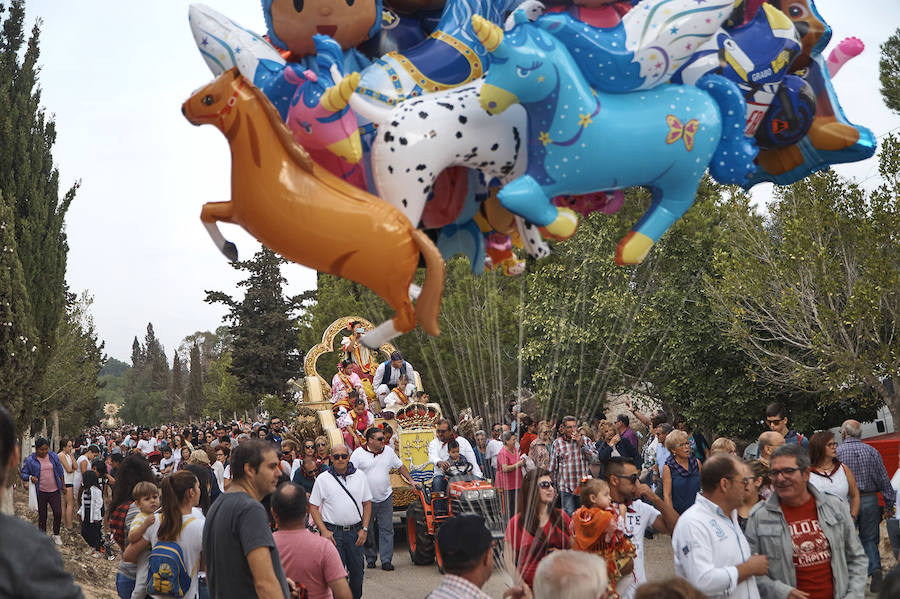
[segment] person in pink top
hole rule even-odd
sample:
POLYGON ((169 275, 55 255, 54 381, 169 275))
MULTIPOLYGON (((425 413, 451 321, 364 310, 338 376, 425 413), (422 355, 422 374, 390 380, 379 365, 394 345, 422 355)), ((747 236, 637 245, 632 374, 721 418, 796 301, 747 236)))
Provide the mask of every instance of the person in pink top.
POLYGON ((495 486, 504 491, 505 518, 509 519, 515 511, 517 494, 522 485, 523 475, 526 460, 524 456, 519 456, 515 446, 516 438, 511 432, 507 431, 502 434, 503 446, 497 456, 497 469, 495 477, 495 486))
POLYGON ((274 538, 285 575, 297 585, 298 589, 305 588, 309 599, 351 599, 352 595, 347 578, 347 574, 334 543, 309 531, 306 527, 308 508, 306 491, 301 486, 293 483, 282 483, 272 495, 271 504, 271 511, 277 527, 274 538))
POLYGON ((28 481, 37 486, 38 514, 38 524, 40 529, 46 533, 47 517, 47 505, 51 507, 54 519, 53 530, 53 541, 58 545, 63 545, 60 536, 60 527, 62 520, 61 498, 64 487, 64 470, 57 454, 51 451, 48 440, 42 437, 35 440, 35 451, 25 460, 21 473, 22 480, 28 481))

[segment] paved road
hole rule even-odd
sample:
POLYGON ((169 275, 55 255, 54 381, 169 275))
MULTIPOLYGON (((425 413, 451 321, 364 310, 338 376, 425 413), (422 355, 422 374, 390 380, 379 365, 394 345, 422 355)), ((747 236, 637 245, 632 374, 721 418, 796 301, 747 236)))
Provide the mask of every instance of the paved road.
MULTIPOLYGON (((405 599, 421 599, 440 584, 441 576, 436 565, 426 566, 416 566, 411 563, 405 536, 398 535, 395 540, 395 556, 393 562, 396 568, 394 572, 385 572, 378 568, 365 572, 363 599, 385 599, 385 597, 401 597, 405 599)), ((655 540, 647 541, 645 545, 645 558, 648 565, 648 576, 652 579, 663 579, 674 575, 671 542, 670 537, 658 536, 655 540)), ((482 589, 492 597, 499 599, 510 583, 509 578, 502 569, 498 569, 482 589)))
MULTIPOLYGON (((403 599, 422 599, 433 589, 440 584, 441 576, 436 565, 426 566, 415 566, 411 563, 405 536, 397 535, 395 542, 394 572, 385 572, 378 568, 366 571, 364 587, 363 599, 384 599, 388 597, 399 597, 403 599)), ((654 540, 645 540, 645 561, 648 580, 662 580, 674 576, 673 555, 670 537, 658 534, 654 540)), ((498 569, 482 589, 493 598, 499 599, 510 583, 509 578, 502 569, 498 569)), ((894 565, 893 557, 884 555, 886 547, 882 547, 883 561, 886 571, 894 565)), ((874 599, 876 596, 866 592, 866 599, 874 599)))

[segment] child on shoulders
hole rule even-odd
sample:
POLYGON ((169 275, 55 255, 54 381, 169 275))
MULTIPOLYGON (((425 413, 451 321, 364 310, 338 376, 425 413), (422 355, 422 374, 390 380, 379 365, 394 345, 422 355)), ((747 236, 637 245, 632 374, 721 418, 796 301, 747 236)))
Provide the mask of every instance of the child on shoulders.
POLYGON ((601 479, 591 478, 581 482, 579 487, 582 506, 574 512, 572 519, 574 531, 573 549, 595 553, 606 559, 609 584, 607 597, 618 598, 616 591, 616 583, 626 572, 627 567, 636 554, 635 547, 624 531, 625 506, 621 506, 621 513, 617 512, 612 506, 608 483, 601 479))

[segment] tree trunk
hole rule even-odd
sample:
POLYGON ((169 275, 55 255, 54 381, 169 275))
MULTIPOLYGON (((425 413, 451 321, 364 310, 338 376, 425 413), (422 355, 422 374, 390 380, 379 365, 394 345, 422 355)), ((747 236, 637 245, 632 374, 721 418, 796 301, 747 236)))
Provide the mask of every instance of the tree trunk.
POLYGON ((893 418, 893 422, 894 432, 900 432, 900 389, 894 388, 892 394, 885 398, 885 402, 893 418))
POLYGON ((59 442, 60 438, 59 431, 59 412, 57 408, 51 411, 51 421, 52 425, 50 443, 52 451, 57 451, 59 447, 59 442))

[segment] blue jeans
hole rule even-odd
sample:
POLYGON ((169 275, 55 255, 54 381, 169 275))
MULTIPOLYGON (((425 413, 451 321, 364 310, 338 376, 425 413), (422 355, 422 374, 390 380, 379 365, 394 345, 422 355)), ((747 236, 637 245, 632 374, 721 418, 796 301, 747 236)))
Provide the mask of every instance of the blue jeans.
POLYGON ((878 494, 866 494, 861 496, 860 508, 857 518, 857 523, 861 543, 868 558, 868 573, 870 576, 874 570, 881 570, 881 561, 878 546, 880 534, 880 524, 882 516, 882 508, 878 505, 878 494))
POLYGON ((370 530, 365 545, 365 553, 367 561, 374 564, 379 555, 382 565, 391 563, 393 554, 393 545, 394 535, 392 518, 393 514, 393 495, 381 502, 372 502, 372 516, 369 526, 370 530))
POLYGON ((561 507, 570 517, 576 509, 580 506, 580 498, 578 495, 568 492, 560 491, 561 507))
POLYGON ((206 577, 201 577, 198 581, 198 599, 210 599, 210 594, 208 585, 206 577))
POLYGON ((343 564, 348 572, 349 584, 353 599, 361 599, 365 564, 364 559, 365 547, 355 545, 361 525, 357 525, 345 532, 341 527, 327 526, 333 532, 335 544, 343 564))
POLYGON ((122 599, 130 599, 135 587, 136 581, 134 578, 130 578, 117 571, 115 580, 117 595, 122 599))
POLYGON ((445 492, 448 487, 447 478, 443 475, 435 475, 432 480, 432 484, 431 491, 436 493, 441 492, 445 492))

